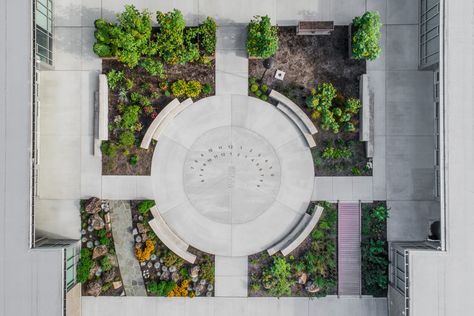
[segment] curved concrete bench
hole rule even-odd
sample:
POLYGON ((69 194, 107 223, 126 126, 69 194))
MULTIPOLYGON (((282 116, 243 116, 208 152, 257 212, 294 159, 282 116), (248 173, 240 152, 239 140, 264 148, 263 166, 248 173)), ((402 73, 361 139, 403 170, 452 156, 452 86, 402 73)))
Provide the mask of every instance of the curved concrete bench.
POLYGON ((281 103, 290 109, 298 118, 304 125, 311 135, 313 135, 317 133, 317 129, 311 120, 301 108, 288 98, 275 90, 271 90, 270 95, 269 93, 270 98, 271 98, 281 103))
POLYGON ((151 142, 153 136, 156 130, 161 123, 166 117, 176 106, 180 104, 179 100, 175 98, 174 100, 173 100, 167 105, 162 110, 149 126, 143 138, 140 146, 141 148, 148 149, 151 142))
POLYGON ((309 222, 302 231, 300 231, 297 235, 286 247, 281 250, 282 256, 286 256, 299 246, 309 235, 312 231, 318 222, 324 208, 318 205, 316 205, 314 211, 312 216, 311 214, 311 219, 309 222))
POLYGON ((168 226, 159 212, 157 207, 155 205, 150 209, 154 217, 149 223, 150 226, 159 239, 172 251, 177 255, 185 260, 190 263, 194 263, 196 259, 195 255, 187 251, 189 245, 176 235, 168 226))
POLYGON ((276 244, 267 250, 268 255, 273 255, 280 251, 285 256, 288 254, 301 244, 312 231, 319 220, 323 210, 322 206, 316 205, 312 215, 305 213, 298 224, 296 226, 288 235, 276 244))
POLYGON ((157 140, 164 130, 178 114, 184 110, 189 106, 193 104, 193 100, 190 98, 188 98, 181 103, 173 107, 172 109, 166 116, 156 129, 154 133, 152 139, 157 140))
POLYGON ((308 133, 306 128, 302 122, 296 115, 295 113, 281 103, 278 103, 277 108, 292 120, 295 125, 299 128, 303 135, 309 147, 312 148, 316 147, 316 143, 312 135, 308 133))

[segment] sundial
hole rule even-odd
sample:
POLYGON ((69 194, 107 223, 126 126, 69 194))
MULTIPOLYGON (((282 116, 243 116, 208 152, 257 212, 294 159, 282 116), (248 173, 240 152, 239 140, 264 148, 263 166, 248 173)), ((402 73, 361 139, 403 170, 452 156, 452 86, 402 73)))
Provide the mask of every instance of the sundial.
POLYGON ((151 175, 154 197, 159 211, 171 230, 185 242, 202 251, 223 256, 247 256, 267 249, 288 234, 297 224, 307 209, 313 193, 314 179, 314 168, 311 152, 299 128, 283 113, 272 104, 246 95, 220 95, 202 99, 194 103, 178 114, 163 131, 157 142, 153 156, 151 175))

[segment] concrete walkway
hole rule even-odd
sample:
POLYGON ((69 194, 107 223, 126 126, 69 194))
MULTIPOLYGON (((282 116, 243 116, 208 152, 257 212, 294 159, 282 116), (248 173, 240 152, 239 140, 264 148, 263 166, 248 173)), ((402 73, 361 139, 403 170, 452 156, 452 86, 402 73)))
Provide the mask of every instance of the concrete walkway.
POLYGON ((125 291, 127 296, 147 296, 140 267, 133 251, 134 241, 133 243, 131 212, 129 201, 109 201, 110 205, 112 224, 112 229, 118 261, 125 291))
POLYGON ((248 257, 231 257, 215 256, 215 297, 247 297, 248 293, 248 257))
POLYGON ((127 316, 131 315, 150 316, 160 315, 175 316, 282 316, 309 316, 320 315, 343 316, 380 316, 388 314, 386 298, 338 298, 333 296, 319 299, 297 298, 205 298, 169 298, 147 297, 82 297, 82 316, 127 316))
POLYGON ((216 56, 216 95, 227 95, 231 94, 248 95, 248 62, 245 44, 246 42, 246 34, 247 30, 246 26, 219 26, 217 29, 216 56))

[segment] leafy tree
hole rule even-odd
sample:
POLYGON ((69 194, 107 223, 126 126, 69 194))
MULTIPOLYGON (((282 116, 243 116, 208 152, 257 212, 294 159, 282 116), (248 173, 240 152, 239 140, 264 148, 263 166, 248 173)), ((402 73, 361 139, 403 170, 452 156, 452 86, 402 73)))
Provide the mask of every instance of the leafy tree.
POLYGON ((355 32, 352 38, 352 54, 354 58, 359 59, 375 60, 381 54, 381 50, 379 43, 381 35, 380 31, 381 25, 379 12, 375 11, 368 11, 361 17, 355 17, 353 20, 353 24, 355 32))
POLYGON ((271 25, 271 19, 267 16, 255 16, 253 20, 251 20, 248 26, 247 49, 249 55, 255 57, 268 58, 275 54, 278 49, 279 42, 277 32, 277 27, 271 25))

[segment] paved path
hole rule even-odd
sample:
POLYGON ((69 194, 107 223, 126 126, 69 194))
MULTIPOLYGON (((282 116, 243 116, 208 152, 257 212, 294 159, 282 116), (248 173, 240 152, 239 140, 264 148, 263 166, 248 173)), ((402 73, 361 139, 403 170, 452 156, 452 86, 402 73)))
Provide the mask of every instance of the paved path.
POLYGON ((127 296, 146 296, 146 292, 139 264, 134 255, 133 248, 134 243, 133 242, 131 214, 130 206, 129 202, 119 201, 110 201, 110 205, 112 222, 112 228, 117 256, 119 263, 122 278, 125 290, 127 296))
POLYGON ((315 177, 313 191, 312 200, 316 200, 321 201, 325 200, 330 201, 344 200, 349 201, 368 201, 377 200, 377 195, 374 191, 374 177, 368 176, 356 176, 352 177, 350 176, 344 177, 315 177))
POLYGON ((195 298, 191 299, 183 298, 132 297, 82 297, 82 316, 126 316, 130 315, 151 316, 159 315, 176 316, 276 316, 308 316, 321 315, 344 316, 378 316, 387 315, 387 298, 370 298, 366 297, 360 298, 339 298, 332 296, 319 299, 297 298, 229 298, 216 297, 212 298, 195 298))
POLYGON ((231 257, 215 256, 215 297, 247 297, 248 293, 248 257, 231 257))

